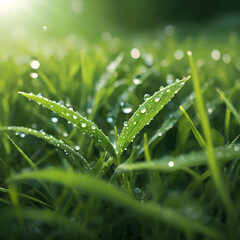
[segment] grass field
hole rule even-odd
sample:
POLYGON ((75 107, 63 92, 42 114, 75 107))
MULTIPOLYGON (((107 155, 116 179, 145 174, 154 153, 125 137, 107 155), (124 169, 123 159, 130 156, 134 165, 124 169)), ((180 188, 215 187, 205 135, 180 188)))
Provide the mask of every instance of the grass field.
POLYGON ((72 34, 61 40, 28 41, 8 42, 2 40, 0 50, 0 208, 1 239, 195 239, 240 239, 240 234, 240 184, 240 148, 239 139, 240 117, 239 113, 240 107, 239 95, 240 87, 240 59, 239 36, 233 33, 218 37, 208 34, 184 38, 175 33, 173 27, 169 26, 152 37, 116 38, 105 31, 96 43, 90 43, 72 34))

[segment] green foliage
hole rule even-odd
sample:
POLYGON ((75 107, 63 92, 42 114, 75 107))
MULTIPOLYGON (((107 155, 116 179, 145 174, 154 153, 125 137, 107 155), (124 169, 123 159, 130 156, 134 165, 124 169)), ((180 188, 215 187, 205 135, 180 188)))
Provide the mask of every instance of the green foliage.
POLYGON ((168 103, 171 99, 181 88, 190 77, 187 78, 177 82, 170 85, 165 88, 162 88, 152 96, 148 96, 143 104, 139 106, 137 110, 129 120, 128 123, 124 124, 124 127, 118 139, 117 146, 118 155, 119 154, 121 154, 128 145, 135 137, 145 125, 149 123, 156 114, 168 103))
POLYGON ((105 33, 103 39, 97 45, 87 44, 72 35, 62 41, 35 44, 33 48, 17 45, 13 46, 14 55, 4 49, 0 47, 0 181, 1 239, 177 239, 240 239, 239 227, 240 198, 239 187, 240 162, 239 129, 239 81, 235 81, 238 77, 240 69, 240 60, 237 52, 239 39, 235 34, 228 37, 223 46, 205 36, 194 39, 180 40, 176 35, 169 36, 162 31, 156 40, 148 39, 138 42, 133 39, 119 39, 105 33), (137 59, 131 58, 130 50, 136 47, 140 50, 141 56, 137 59), (193 51, 196 62, 191 59, 190 65, 185 53, 189 48, 193 51), (223 57, 217 60, 211 57, 212 51, 218 48, 223 57), (34 58, 40 62, 40 69, 32 69, 29 64, 34 58), (181 59, 176 55, 180 51, 183 55, 181 59))

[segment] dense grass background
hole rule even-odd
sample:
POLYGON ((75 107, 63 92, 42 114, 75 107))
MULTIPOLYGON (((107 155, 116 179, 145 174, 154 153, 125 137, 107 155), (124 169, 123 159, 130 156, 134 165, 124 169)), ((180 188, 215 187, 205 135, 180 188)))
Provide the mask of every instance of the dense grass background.
MULTIPOLYGON (((53 30, 54 22, 47 29, 42 29, 42 20, 35 25, 36 36, 28 24, 28 28, 16 27, 6 28, 1 31, 5 33, 0 40, 0 209, 1 239, 181 239, 240 239, 239 222, 240 204, 239 184, 240 158, 239 135, 239 114, 240 60, 239 33, 230 19, 231 29, 226 21, 209 24, 208 28, 186 24, 165 25, 147 32, 125 34, 129 29, 116 35, 116 30, 108 32, 105 24, 97 31, 89 22, 89 27, 94 34, 85 35, 74 32, 75 26, 64 27, 63 31, 53 30), (195 98, 192 77, 172 99, 136 137, 123 154, 114 160, 111 156, 111 151, 103 150, 101 141, 95 141, 72 124, 55 113, 20 95, 17 91, 38 94, 76 111, 82 116, 94 122, 109 138, 112 144, 116 146, 116 138, 132 115, 145 100, 162 86, 169 86, 179 79, 193 74, 187 54, 188 49, 192 51, 206 111, 210 123, 211 133, 217 164, 222 171, 223 192, 230 200, 229 205, 224 201, 209 166, 204 144, 199 144, 199 134, 208 143, 199 108, 195 98), (9 126, 20 126, 40 131, 41 136, 48 134, 62 141, 51 144, 46 140, 24 133, 24 129, 13 131, 5 130, 9 126), (179 108, 180 104, 184 107, 197 130, 192 131, 188 121, 179 108), (130 53, 133 48, 139 49, 141 56, 137 59, 132 58, 130 53), (81 161, 79 154, 83 155, 89 164, 91 170, 87 169, 81 161), (35 60, 41 65, 35 70, 30 63, 35 60), (61 150, 63 142, 73 149, 61 150), (143 163, 146 165, 135 165, 130 163, 143 163), (171 168, 170 161, 175 163, 171 168)), ((64 1, 60 6, 64 9, 64 1)))

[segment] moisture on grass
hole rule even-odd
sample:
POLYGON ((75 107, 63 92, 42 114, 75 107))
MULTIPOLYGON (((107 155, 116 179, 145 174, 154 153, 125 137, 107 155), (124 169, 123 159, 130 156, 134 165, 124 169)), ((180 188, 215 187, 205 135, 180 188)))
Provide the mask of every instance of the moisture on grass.
POLYGON ((117 42, 112 38, 108 44, 100 39, 97 45, 84 43, 76 38, 74 42, 69 43, 69 38, 62 41, 45 43, 44 48, 52 50, 47 54, 37 45, 35 50, 18 45, 12 57, 1 47, 0 72, 0 179, 1 239, 180 239, 240 239, 239 223, 240 203, 239 182, 240 171, 239 118, 239 87, 240 59, 238 53, 238 36, 231 35, 224 45, 216 46, 215 40, 206 44, 204 39, 199 39, 197 45, 194 38, 180 41, 177 36, 163 33, 158 40, 146 39, 140 42, 127 39, 117 42))

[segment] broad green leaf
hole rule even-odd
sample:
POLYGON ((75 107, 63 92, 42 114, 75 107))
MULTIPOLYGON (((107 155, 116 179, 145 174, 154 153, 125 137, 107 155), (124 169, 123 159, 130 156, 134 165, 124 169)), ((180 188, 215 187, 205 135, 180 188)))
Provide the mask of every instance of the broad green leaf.
POLYGON ((78 157, 87 168, 90 169, 89 165, 87 161, 82 155, 77 152, 71 147, 63 142, 63 140, 59 140, 55 138, 51 135, 46 134, 44 131, 36 131, 38 130, 22 127, 11 126, 9 127, 4 127, 0 129, 2 131, 12 131, 19 132, 37 137, 38 138, 42 139, 50 144, 51 144, 61 149, 78 157))
MULTIPOLYGON (((179 108, 178 108, 168 116, 168 117, 163 123, 156 131, 155 133, 150 139, 148 144, 150 145, 154 145, 156 144, 163 139, 166 132, 167 132, 174 127, 174 125, 178 122, 182 115, 182 113, 179 108)), ((193 91, 191 94, 187 96, 187 97, 182 104, 182 106, 186 109, 188 109, 192 104, 195 97, 195 95, 193 91)), ((144 149, 145 148, 141 147, 138 153, 138 157, 139 156, 143 153, 144 149)), ((204 92, 205 88, 205 86, 203 89, 204 92)))
MULTIPOLYGON (((124 172, 136 170, 149 170, 165 172, 173 172, 179 170, 183 170, 186 168, 198 166, 202 165, 206 165, 208 162, 208 158, 205 151, 198 152, 193 152, 188 154, 177 156, 178 157, 167 156, 160 159, 156 159, 149 162, 141 162, 130 164, 125 164, 119 165, 115 171, 115 176, 123 173, 124 172)), ((214 152, 216 159, 218 163, 224 163, 233 160, 240 157, 240 144, 233 144, 228 146, 215 148, 214 152)))
POLYGON ((133 199, 129 196, 125 194, 112 185, 100 179, 98 179, 88 175, 81 174, 74 172, 64 172, 63 170, 55 169, 52 169, 35 172, 28 172, 12 176, 8 181, 13 182, 11 181, 31 180, 46 181, 58 184, 62 184, 66 187, 73 188, 101 198, 111 202, 117 205, 124 207, 137 213, 138 214, 143 215, 156 220, 165 222, 167 224, 184 230, 189 228, 190 225, 192 230, 208 236, 214 238, 218 239, 220 237, 219 233, 215 231, 212 227, 208 227, 197 220, 190 219, 178 213, 174 210, 170 208, 155 204, 149 203, 141 203, 133 199))
POLYGON ((190 77, 189 75, 189 77, 182 79, 184 80, 177 81, 174 83, 162 89, 161 89, 152 96, 147 99, 137 110, 133 115, 128 122, 124 127, 118 139, 117 146, 117 151, 119 155, 120 155, 129 144, 142 129, 145 125, 150 122, 153 118, 174 96, 183 86, 185 83, 190 77))
POLYGON ((240 117, 237 111, 231 103, 226 97, 224 93, 224 92, 219 89, 217 89, 217 91, 220 96, 223 100, 227 106, 228 108, 231 112, 239 124, 240 124, 240 117))
POLYGON ((96 124, 86 118, 82 116, 78 113, 62 105, 58 104, 55 102, 41 96, 38 96, 31 93, 30 94, 21 92, 19 92, 19 93, 27 98, 32 100, 38 103, 43 105, 45 107, 56 113, 70 122, 80 129, 82 132, 87 134, 88 135, 98 143, 104 150, 108 152, 115 158, 116 158, 116 154, 113 146, 109 140, 107 136, 105 136, 103 132, 98 128, 96 124))

